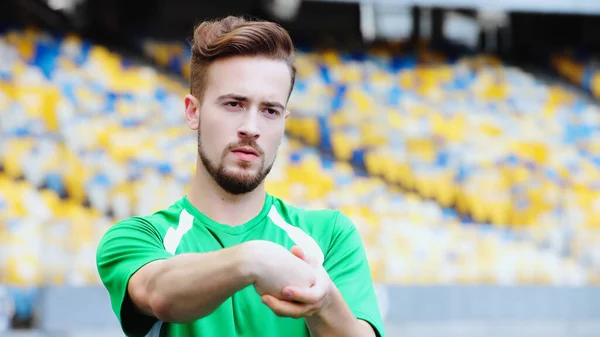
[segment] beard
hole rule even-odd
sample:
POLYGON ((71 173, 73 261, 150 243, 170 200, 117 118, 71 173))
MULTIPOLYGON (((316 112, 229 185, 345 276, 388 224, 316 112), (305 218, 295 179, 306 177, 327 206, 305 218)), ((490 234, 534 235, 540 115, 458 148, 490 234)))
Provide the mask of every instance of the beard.
MULTIPOLYGON (((265 167, 264 153, 253 139, 245 139, 238 143, 227 146, 223 152, 219 163, 217 164, 209 159, 204 150, 200 141, 200 134, 198 134, 198 154, 203 165, 213 179, 222 189, 231 194, 236 195, 246 194, 254 190, 261 184, 272 169, 273 163, 265 167), (239 172, 232 172, 228 170, 224 163, 225 157, 234 149, 243 146, 248 146, 253 148, 258 153, 261 160, 260 168, 254 173, 245 171, 239 172)), ((251 163, 241 161, 238 165, 244 170, 250 167, 251 163)))

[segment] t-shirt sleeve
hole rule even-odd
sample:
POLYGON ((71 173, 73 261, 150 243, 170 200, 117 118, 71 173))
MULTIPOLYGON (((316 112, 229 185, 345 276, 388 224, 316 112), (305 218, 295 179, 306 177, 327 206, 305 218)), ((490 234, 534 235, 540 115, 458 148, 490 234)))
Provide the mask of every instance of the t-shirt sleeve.
POLYGON ((164 248, 160 234, 157 229, 145 220, 140 218, 130 218, 114 225, 104 234, 98 246, 96 259, 99 275, 110 296, 112 308, 118 319, 124 333, 130 337, 145 336, 157 321, 156 317, 150 317, 137 311, 127 293, 128 282, 133 274, 145 265, 153 261, 173 257, 164 248))
POLYGON ((349 307, 356 317, 371 324, 375 331, 377 336, 384 337, 385 335, 383 323, 373 284, 370 268, 360 234, 350 219, 341 212, 337 212, 334 223, 334 230, 331 244, 325 258, 324 266, 331 278, 343 296, 349 307))

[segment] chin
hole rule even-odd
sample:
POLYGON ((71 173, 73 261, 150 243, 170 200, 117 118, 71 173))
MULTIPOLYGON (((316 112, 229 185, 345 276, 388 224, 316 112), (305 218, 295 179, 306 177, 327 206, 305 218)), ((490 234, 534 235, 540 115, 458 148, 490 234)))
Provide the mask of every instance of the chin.
POLYGON ((242 179, 251 178, 253 178, 258 175, 258 172, 256 168, 248 167, 241 167, 238 165, 232 167, 228 167, 225 171, 226 174, 230 176, 242 179))
POLYGON ((261 165, 257 162, 251 162, 239 160, 236 160, 236 161, 226 166, 227 170, 227 171, 234 172, 255 172, 255 174, 259 170, 261 165))

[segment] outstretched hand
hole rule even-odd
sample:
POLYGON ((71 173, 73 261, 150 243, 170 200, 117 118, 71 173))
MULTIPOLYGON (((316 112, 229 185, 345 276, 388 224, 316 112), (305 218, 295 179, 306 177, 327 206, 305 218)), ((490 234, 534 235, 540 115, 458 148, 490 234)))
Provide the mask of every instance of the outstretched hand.
POLYGON ((292 254, 305 261, 314 268, 317 276, 316 281, 310 288, 304 288, 289 286, 284 287, 282 291, 283 299, 279 299, 271 295, 266 294, 261 297, 262 302, 270 308, 277 316, 297 318, 315 315, 328 306, 330 301, 330 294, 332 290, 333 284, 327 272, 319 263, 316 259, 306 255, 304 251, 298 246, 294 246, 291 250, 292 254))

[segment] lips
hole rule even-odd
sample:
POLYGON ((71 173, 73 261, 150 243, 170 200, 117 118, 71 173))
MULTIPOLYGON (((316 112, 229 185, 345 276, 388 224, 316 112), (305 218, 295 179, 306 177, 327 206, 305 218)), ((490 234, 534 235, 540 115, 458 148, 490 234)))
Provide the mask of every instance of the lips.
POLYGON ((246 154, 253 155, 258 157, 259 155, 257 151, 250 147, 240 147, 242 148, 237 148, 231 151, 233 152, 237 152, 246 154))

